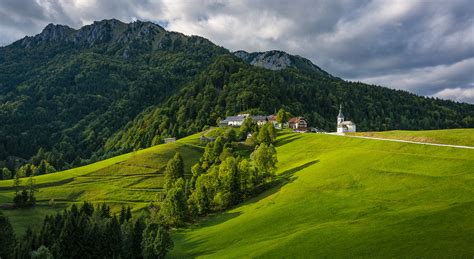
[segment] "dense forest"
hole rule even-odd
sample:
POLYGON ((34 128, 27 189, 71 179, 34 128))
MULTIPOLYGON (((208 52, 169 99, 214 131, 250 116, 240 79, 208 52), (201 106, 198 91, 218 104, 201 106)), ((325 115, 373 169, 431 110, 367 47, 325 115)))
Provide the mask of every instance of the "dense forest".
POLYGON ((417 96, 411 93, 360 83, 348 82, 332 76, 298 57, 291 66, 278 70, 270 70, 251 65, 235 55, 203 38, 166 31, 158 25, 147 22, 137 22, 126 24, 116 20, 104 20, 77 30, 58 25, 49 25, 38 35, 25 38, 0 49, 0 160, 1 178, 11 178, 18 171, 23 175, 47 173, 88 163, 110 156, 160 143, 166 137, 181 137, 217 125, 220 118, 244 111, 259 114, 270 114, 282 106, 293 115, 304 116, 311 125, 329 131, 333 130, 339 104, 343 105, 346 116, 357 123, 358 130, 427 129, 474 127, 474 105, 417 96))

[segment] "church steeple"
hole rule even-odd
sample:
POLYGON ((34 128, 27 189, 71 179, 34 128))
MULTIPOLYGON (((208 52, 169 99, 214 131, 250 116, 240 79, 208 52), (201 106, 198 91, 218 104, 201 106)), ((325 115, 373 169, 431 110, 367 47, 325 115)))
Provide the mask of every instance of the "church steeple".
POLYGON ((337 119, 337 123, 338 125, 344 121, 344 115, 342 113, 342 104, 340 104, 339 115, 338 113, 337 119))

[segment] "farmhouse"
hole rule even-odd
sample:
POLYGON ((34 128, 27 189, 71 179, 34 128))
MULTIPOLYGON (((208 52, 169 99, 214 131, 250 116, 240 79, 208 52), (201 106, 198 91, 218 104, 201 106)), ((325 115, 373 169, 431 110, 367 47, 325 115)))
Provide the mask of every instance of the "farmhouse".
POLYGON ((229 126, 240 127, 243 123, 246 117, 247 116, 238 115, 236 116, 229 116, 225 119, 220 122, 220 125, 223 126, 229 126))
POLYGON ((344 116, 342 113, 342 105, 340 105, 340 108, 339 113, 337 117, 337 133, 356 132, 356 124, 351 121, 344 121, 344 116))
POLYGON ((288 127, 292 129, 297 132, 306 132, 308 129, 308 125, 306 120, 302 117, 295 117, 290 119, 287 123, 281 124, 277 122, 275 115, 267 115, 269 116, 262 115, 258 115, 252 116, 248 114, 239 114, 236 116, 229 116, 223 120, 220 121, 220 126, 225 127, 225 126, 240 127, 243 123, 246 118, 250 118, 257 123, 258 126, 262 126, 266 123, 272 123, 275 128, 279 129, 283 126, 284 127, 288 127))
POLYGON ((176 138, 174 137, 170 137, 172 138, 166 138, 164 139, 164 143, 171 143, 176 142, 176 138))
POLYGON ((308 126, 306 120, 302 117, 293 117, 288 121, 289 127, 295 131, 300 132, 306 132, 308 128, 308 126))
POLYGON ((220 126, 227 126, 240 127, 243 123, 245 119, 249 117, 257 123, 257 125, 261 126, 269 121, 269 116, 258 115, 256 116, 251 116, 248 114, 239 114, 236 116, 229 116, 225 119, 220 121, 220 126))

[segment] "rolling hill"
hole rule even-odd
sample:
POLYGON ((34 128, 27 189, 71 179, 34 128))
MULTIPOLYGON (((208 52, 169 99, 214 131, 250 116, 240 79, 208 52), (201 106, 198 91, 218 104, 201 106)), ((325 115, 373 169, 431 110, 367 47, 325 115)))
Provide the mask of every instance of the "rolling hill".
POLYGON ((357 82, 348 82, 330 74, 304 58, 279 51, 249 53, 241 51, 233 53, 203 38, 167 31, 157 24, 138 21, 127 24, 111 18, 76 29, 61 25, 49 25, 39 34, 21 39, 8 46, 0 47, 0 146, 0 168, 6 167, 15 172, 23 163, 36 164, 45 159, 58 170, 64 170, 161 143, 165 137, 184 137, 214 125, 223 117, 245 111, 257 114, 269 114, 282 107, 296 116, 304 116, 311 125, 329 131, 333 130, 338 106, 342 103, 347 116, 356 123, 359 130, 377 131, 395 129, 430 129, 474 127, 474 105, 423 97, 410 93, 357 82))
POLYGON ((445 144, 465 146, 469 146, 474 147, 474 134, 472 134, 472 129, 454 129, 450 130, 443 130, 421 131, 403 131, 399 130, 395 131, 373 132, 362 132, 352 133, 348 135, 371 137, 382 138, 411 141, 432 143, 439 144, 445 144))
MULTIPOLYGON (((302 134, 280 131, 277 141, 279 185, 248 201, 228 211, 202 219, 195 225, 174 231, 175 247, 169 255, 174 258, 202 256, 228 258, 254 257, 470 257, 474 252, 471 245, 474 241, 474 160, 474 150, 351 138, 326 134, 302 134)), ((93 202, 107 202, 117 206, 127 204, 133 206, 134 210, 141 210, 159 192, 162 167, 177 149, 183 154, 187 170, 198 158, 201 151, 197 134, 173 143, 158 145, 148 149, 126 154, 83 167, 54 174, 36 177, 38 185, 43 186, 38 194, 40 205, 32 210, 3 210, 9 216, 18 234, 27 226, 39 223, 44 215, 60 210, 69 204, 87 199, 93 202), (52 197, 58 202, 57 207, 51 207, 47 204, 52 197)), ((417 135, 436 134, 446 139, 450 136, 473 137, 474 129, 465 129, 461 135, 447 131, 418 131, 417 135)), ((11 201, 11 181, 1 181, 0 186, 0 204, 11 201)))
MULTIPOLYGON (((89 201, 93 203, 108 203, 115 211, 123 205, 131 206, 135 210, 141 210, 156 199, 161 191, 163 183, 163 174, 167 161, 178 151, 183 157, 186 174, 190 173, 190 167, 199 160, 202 150, 197 135, 193 135, 186 138, 181 139, 174 143, 163 144, 146 149, 121 155, 88 165, 64 171, 35 177, 36 183, 40 190, 37 194, 37 205, 34 209, 12 210, 8 209, 8 204, 11 204, 14 192, 12 180, 0 181, 0 208, 6 208, 4 212, 10 219, 18 234, 22 235, 27 226, 34 226, 42 221, 44 216, 62 210, 73 203, 79 203, 83 201, 89 201), (54 205, 50 204, 54 199, 54 205)), ((24 178, 23 183, 28 179, 24 178)))
MULTIPOLYGON (((199 256, 221 258, 260 257, 264 258, 287 257, 295 258, 322 257, 340 258, 371 257, 472 257, 473 251, 474 235, 474 150, 468 150, 315 134, 288 134, 280 136, 278 143, 279 175, 286 180, 281 186, 229 211, 202 221, 191 228, 178 231, 175 236, 175 247, 170 257, 192 257, 199 256)), ((449 130, 441 133, 449 136, 449 130)))

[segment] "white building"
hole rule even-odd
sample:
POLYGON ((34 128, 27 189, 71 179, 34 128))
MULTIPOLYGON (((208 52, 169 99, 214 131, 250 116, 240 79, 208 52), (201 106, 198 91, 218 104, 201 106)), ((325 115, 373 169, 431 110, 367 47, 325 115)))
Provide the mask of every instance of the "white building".
POLYGON ((258 126, 261 126, 269 121, 270 116, 263 116, 259 115, 255 116, 251 116, 248 114, 239 114, 236 116, 229 116, 225 119, 221 121, 220 122, 220 126, 225 126, 240 127, 243 123, 245 119, 249 117, 254 121, 256 122, 258 126))
POLYGON ((342 113, 342 105, 340 105, 340 108, 339 113, 337 117, 337 133, 356 132, 356 124, 351 121, 344 121, 344 117, 342 113))

